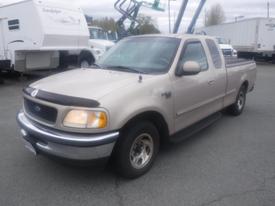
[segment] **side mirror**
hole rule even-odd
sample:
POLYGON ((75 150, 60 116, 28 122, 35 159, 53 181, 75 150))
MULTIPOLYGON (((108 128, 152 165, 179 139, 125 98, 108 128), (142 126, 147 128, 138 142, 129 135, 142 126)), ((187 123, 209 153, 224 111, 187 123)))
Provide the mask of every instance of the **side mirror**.
POLYGON ((193 61, 188 61, 186 62, 182 65, 180 73, 182 74, 180 75, 195 75, 201 72, 201 68, 199 64, 197 62, 193 61))

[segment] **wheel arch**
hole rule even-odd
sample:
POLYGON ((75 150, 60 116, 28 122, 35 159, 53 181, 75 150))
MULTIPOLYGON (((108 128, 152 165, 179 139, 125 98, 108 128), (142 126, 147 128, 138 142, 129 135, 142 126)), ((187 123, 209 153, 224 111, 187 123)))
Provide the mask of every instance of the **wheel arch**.
POLYGON ((122 126, 121 131, 122 132, 129 128, 133 125, 141 121, 149 121, 155 125, 159 133, 160 138, 161 142, 166 141, 168 140, 169 136, 169 127, 164 117, 160 112, 151 110, 152 111, 145 111, 136 115, 132 117, 122 126))
POLYGON ((245 80, 245 82, 244 80, 241 86, 241 87, 244 86, 245 86, 246 90, 247 93, 249 87, 249 83, 248 80, 245 80))

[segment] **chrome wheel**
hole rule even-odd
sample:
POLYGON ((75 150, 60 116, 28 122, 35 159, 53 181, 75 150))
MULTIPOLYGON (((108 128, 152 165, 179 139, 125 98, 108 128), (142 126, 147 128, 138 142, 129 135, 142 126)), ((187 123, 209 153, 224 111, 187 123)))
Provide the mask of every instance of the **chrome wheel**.
POLYGON ((239 94, 238 101, 237 99, 237 104, 238 110, 242 110, 242 109, 244 106, 245 100, 245 96, 244 91, 241 91, 239 94))
POLYGON ((150 161, 153 155, 154 146, 153 139, 150 134, 142 134, 136 138, 130 150, 130 161, 132 166, 136 169, 141 169, 145 167, 150 161))

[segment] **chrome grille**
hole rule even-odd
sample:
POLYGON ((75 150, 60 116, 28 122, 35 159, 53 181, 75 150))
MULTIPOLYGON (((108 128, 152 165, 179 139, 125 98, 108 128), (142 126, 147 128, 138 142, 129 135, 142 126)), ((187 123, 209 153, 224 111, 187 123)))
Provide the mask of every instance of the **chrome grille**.
POLYGON ((56 122, 57 116, 57 111, 55 108, 44 105, 41 104, 30 100, 25 98, 24 101, 24 107, 27 114, 39 120, 44 121, 44 122, 53 124, 56 122))

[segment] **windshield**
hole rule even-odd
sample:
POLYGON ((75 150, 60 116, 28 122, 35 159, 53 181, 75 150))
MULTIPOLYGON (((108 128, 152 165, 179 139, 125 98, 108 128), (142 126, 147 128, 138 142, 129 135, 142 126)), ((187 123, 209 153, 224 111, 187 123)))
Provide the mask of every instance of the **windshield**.
POLYGON ((172 62, 179 45, 180 39, 175 38, 159 37, 136 37, 123 40, 118 43, 98 61, 99 65, 104 68, 110 68, 114 70, 122 70, 122 68, 128 68, 128 70, 131 69, 141 73, 163 73, 168 71, 172 62))
POLYGON ((102 29, 96 28, 89 28, 90 34, 90 39, 100 39, 107 40, 107 38, 106 34, 102 29))
POLYGON ((230 41, 226 39, 222 38, 217 38, 218 42, 218 44, 230 44, 230 41))

